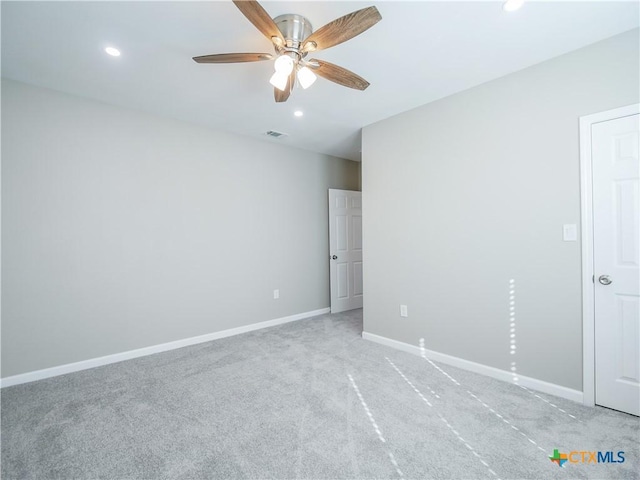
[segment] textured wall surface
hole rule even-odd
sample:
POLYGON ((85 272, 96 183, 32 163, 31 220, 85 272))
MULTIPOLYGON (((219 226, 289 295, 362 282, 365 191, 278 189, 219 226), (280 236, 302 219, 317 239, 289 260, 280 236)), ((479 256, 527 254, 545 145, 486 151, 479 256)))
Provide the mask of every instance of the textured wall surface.
POLYGON ((364 324, 364 331, 415 345, 424 337, 425 348, 505 370, 515 357, 521 374, 581 391, 582 379, 582 343, 580 242, 563 242, 562 225, 580 223, 579 158, 579 117, 639 102, 639 60, 638 33, 637 29, 366 127, 363 132, 364 324), (515 308, 517 319, 517 355, 509 355, 509 279, 515 279, 515 308), (399 317, 399 304, 408 304, 409 318, 399 317))
POLYGON ((327 188, 358 189, 359 163, 231 135, 30 86, 2 80, 2 377, 204 334, 327 307, 329 303, 327 188), (273 300, 273 289, 280 289, 280 300, 273 300))

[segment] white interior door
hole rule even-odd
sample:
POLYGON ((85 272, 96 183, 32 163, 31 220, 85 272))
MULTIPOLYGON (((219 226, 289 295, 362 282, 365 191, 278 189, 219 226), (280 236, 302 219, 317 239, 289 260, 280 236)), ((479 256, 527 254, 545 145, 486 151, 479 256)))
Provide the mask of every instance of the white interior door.
POLYGON ((595 403, 604 406, 640 416, 640 274, 639 199, 639 151, 640 147, 639 114, 593 124, 591 132, 592 138, 595 311, 595 403))
POLYGON ((361 192, 333 189, 329 189, 329 218, 330 250, 329 254, 330 270, 331 312, 335 313, 363 307, 362 235, 362 209, 361 192))

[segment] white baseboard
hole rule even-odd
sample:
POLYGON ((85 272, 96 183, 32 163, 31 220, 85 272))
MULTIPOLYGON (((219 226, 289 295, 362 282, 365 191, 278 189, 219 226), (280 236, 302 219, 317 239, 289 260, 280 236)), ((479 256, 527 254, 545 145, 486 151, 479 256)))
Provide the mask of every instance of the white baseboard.
POLYGON ((30 372, 0 379, 0 388, 26 383, 88 369, 167 351, 253 331, 282 324, 330 313, 330 307, 248 325, 175 341, 114 354, 30 372))
MULTIPOLYGON (((513 383, 511 372, 488 366, 456 357, 426 349, 424 349, 424 353, 429 359, 459 368, 484 375, 507 382, 513 383)), ((531 389, 577 402, 583 403, 583 392, 555 384, 518 374, 518 384, 531 389)), ((367 340, 420 356, 421 352, 420 347, 409 344, 366 332, 362 332, 362 337, 367 340)))

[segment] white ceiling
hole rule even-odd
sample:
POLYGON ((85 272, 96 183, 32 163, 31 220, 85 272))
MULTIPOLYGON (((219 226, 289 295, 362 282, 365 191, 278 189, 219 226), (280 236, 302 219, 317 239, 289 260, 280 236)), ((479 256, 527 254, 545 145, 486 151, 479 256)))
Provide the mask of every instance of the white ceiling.
POLYGON ((413 2, 371 0, 367 2, 264 1, 262 5, 272 17, 285 13, 297 13, 308 17, 315 29, 349 12, 375 3, 384 19, 357 38, 312 56, 343 66, 366 78, 372 85, 363 92, 342 87, 321 78, 308 90, 296 89, 286 104, 276 104, 268 81, 273 69, 272 62, 204 65, 193 63, 192 56, 233 52, 272 52, 270 42, 244 17, 231 1, 201 2, 81 2, 2 2, 2 75, 9 78, 256 138, 359 161, 361 127, 639 26, 638 1, 530 2, 514 14, 502 11, 502 1, 476 2, 413 2), (109 44, 123 51, 120 58, 108 57, 102 50, 109 44), (269 129, 290 134, 276 141, 263 135, 269 129), (305 111, 302 119, 292 116, 296 108, 305 111))

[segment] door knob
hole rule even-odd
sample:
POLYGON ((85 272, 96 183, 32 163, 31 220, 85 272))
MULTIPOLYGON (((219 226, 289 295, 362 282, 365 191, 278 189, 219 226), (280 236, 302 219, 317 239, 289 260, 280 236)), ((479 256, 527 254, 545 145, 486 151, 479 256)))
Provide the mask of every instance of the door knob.
POLYGON ((331 259, 335 260, 339 258, 335 255, 332 255, 331 259))
POLYGON ((608 275, 601 275, 598 280, 603 285, 609 285, 613 282, 612 281, 608 275))

